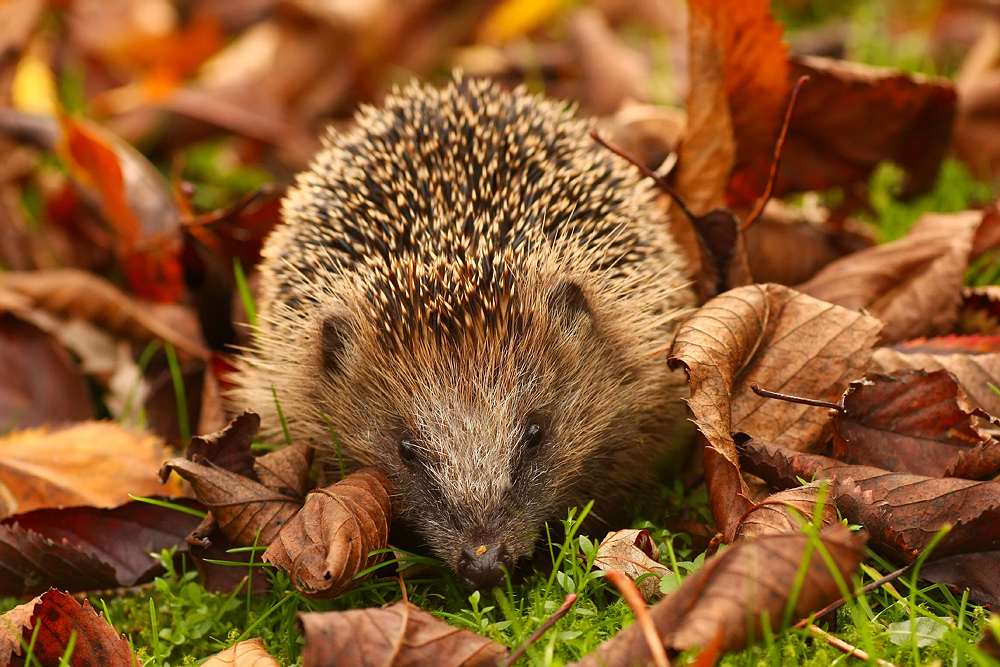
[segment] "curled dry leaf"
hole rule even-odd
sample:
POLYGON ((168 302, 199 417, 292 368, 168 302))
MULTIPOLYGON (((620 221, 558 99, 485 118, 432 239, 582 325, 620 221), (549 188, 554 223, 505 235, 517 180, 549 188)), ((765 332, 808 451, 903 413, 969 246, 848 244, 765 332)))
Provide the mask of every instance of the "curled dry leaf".
POLYGON ((874 468, 858 472, 858 478, 848 477, 837 486, 837 506, 846 518, 865 527, 872 535, 873 548, 904 562, 912 562, 926 549, 937 532, 947 525, 952 526, 951 530, 935 547, 931 558, 939 558, 954 554, 1000 549, 1000 482, 976 482, 954 478, 932 478, 888 472, 874 468))
MULTIPOLYGON (((302 496, 295 482, 283 483, 288 480, 299 480, 308 474, 309 458, 304 452, 293 447, 291 453, 273 452, 274 459, 264 466, 266 473, 263 480, 258 475, 258 463, 250 453, 250 441, 260 425, 260 417, 251 412, 244 412, 220 432, 193 438, 186 454, 188 458, 169 460, 159 472, 164 479, 172 470, 192 484, 196 498, 212 511, 208 523, 215 522, 226 537, 235 545, 270 544, 281 529, 302 507, 302 496), (304 471, 291 469, 296 465, 304 466, 304 471), (264 484, 265 480, 279 485, 275 487, 264 484), (277 476, 271 468, 280 471, 277 476)), ((206 537, 200 529, 192 538, 206 537)))
POLYGON ((665 576, 673 576, 672 572, 659 563, 660 553, 647 530, 627 529, 609 533, 600 544, 593 566, 603 571, 614 571, 624 574, 634 581, 644 575, 649 575, 636 584, 644 599, 648 601, 660 596, 659 580, 665 576))
MULTIPOLYGON (((0 595, 21 595, 34 594, 51 586, 74 591, 94 590, 135 585, 149 580, 163 569, 154 555, 165 549, 184 546, 184 538, 198 523, 198 517, 178 510, 138 501, 131 501, 121 506, 110 509, 87 507, 41 509, 8 517, 0 523, 0 595)), ((191 507, 197 504, 188 499, 171 499, 173 503, 191 507)))
POLYGON ((351 667, 369 665, 435 665, 441 667, 495 667, 509 654, 506 647, 471 631, 454 627, 411 604, 398 602, 386 607, 322 613, 302 613, 299 618, 306 640, 303 656, 303 667, 318 667, 335 664, 351 667))
POLYGON ((813 482, 806 485, 777 492, 755 505, 745 516, 739 525, 736 536, 736 540, 750 540, 773 534, 793 534, 801 532, 804 523, 812 519, 815 514, 822 487, 826 487, 822 492, 825 496, 823 508, 822 523, 825 527, 838 522, 836 507, 829 491, 831 485, 820 482, 813 482))
POLYGON ((280 667, 279 663, 268 653, 261 638, 257 637, 243 641, 218 653, 202 663, 200 667, 280 667))
POLYGON ((904 239, 857 252, 831 263, 797 289, 807 294, 853 310, 863 309, 887 323, 881 335, 883 344, 890 344, 919 336, 931 336, 951 332, 956 324, 961 300, 960 289, 969 260, 974 235, 983 217, 982 211, 967 211, 956 214, 928 214, 923 216, 904 239))
POLYGON ((687 401, 694 414, 694 421, 710 444, 705 451, 705 471, 713 515, 727 542, 732 540, 739 520, 751 506, 750 493, 739 473, 739 464, 731 432, 741 431, 798 449, 812 450, 821 444, 829 422, 826 410, 761 398, 751 391, 749 382, 756 382, 769 390, 835 401, 868 361, 880 324, 875 318, 823 302, 783 286, 770 284, 745 286, 728 292, 707 303, 678 330, 670 362, 673 367, 683 366, 688 371, 691 398, 687 401))
POLYGON ((65 664, 69 667, 82 667, 95 665, 138 666, 137 661, 126 638, 118 635, 108 621, 85 600, 82 605, 72 597, 53 588, 35 599, 5 614, 0 622, 0 664, 16 666, 24 665, 24 647, 33 643, 33 664, 48 665, 65 664), (75 635, 74 651, 66 663, 61 662, 72 635, 75 635), (37 636, 33 637, 37 625, 37 636))
MULTIPOLYGON (((750 641, 761 637, 763 616, 767 616, 772 627, 782 616, 793 595, 794 583, 810 539, 807 534, 771 535, 737 545, 706 561, 702 568, 688 577, 680 587, 651 608, 650 613, 659 635, 667 647, 676 651, 683 651, 696 646, 717 648, 721 652, 739 650, 750 641)), ((794 602, 793 615, 795 619, 805 617, 841 597, 842 592, 823 558, 814 549, 805 571, 805 579, 794 602)), ((588 667, 651 664, 650 650, 637 624, 632 624, 576 664, 588 667)), ((819 536, 835 564, 841 580, 848 580, 864 558, 865 535, 852 533, 842 523, 823 529, 819 536)))
POLYGON ((889 348, 879 348, 873 353, 871 366, 877 371, 890 372, 905 369, 924 369, 931 371, 946 369, 954 376, 964 391, 972 406, 980 408, 993 415, 1000 415, 1000 396, 989 387, 990 384, 1000 387, 1000 353, 984 354, 939 354, 911 353, 889 348))
MULTIPOLYGON (((166 478, 170 471, 176 472, 190 483, 198 500, 207 507, 225 536, 236 546, 266 545, 271 543, 281 529, 302 507, 302 496, 289 495, 288 488, 273 489, 258 481, 255 470, 252 476, 231 471, 197 453, 207 449, 200 443, 187 455, 192 458, 177 458, 167 462, 160 471, 161 478, 166 478)), ((242 438, 242 445, 249 453, 250 439, 260 419, 255 415, 245 413, 234 421, 240 422, 225 429, 233 437, 222 440, 229 443, 242 438)), ((218 440, 213 439, 207 450, 243 473, 248 473, 245 458, 234 452, 235 445, 220 445, 218 440)))
POLYGON ((961 459, 960 472, 974 472, 978 478, 993 473, 1000 467, 988 469, 989 461, 1000 457, 1000 443, 977 426, 977 418, 990 419, 989 415, 978 409, 970 409, 959 386, 950 373, 944 370, 930 372, 905 370, 886 375, 873 374, 851 384, 843 399, 844 413, 833 416, 834 436, 833 456, 848 463, 868 465, 898 472, 908 472, 928 476, 942 476, 954 472, 961 459), (971 459, 966 456, 975 451, 971 459))
POLYGON ((172 481, 165 490, 160 484, 156 472, 165 457, 162 441, 157 437, 134 432, 114 422, 84 422, 61 430, 33 429, 13 433, 0 439, 0 497, 4 499, 3 515, 23 512, 42 507, 73 506, 113 507, 129 501, 129 495, 147 496, 159 494, 182 495, 179 485, 172 481))
MULTIPOLYGON (((7 292, 25 298, 31 307, 61 318, 78 318, 104 329, 118 337, 137 342, 161 341, 172 345, 181 353, 200 360, 209 360, 210 353, 202 341, 174 328, 153 313, 149 307, 141 304, 106 280, 90 272, 73 269, 51 269, 37 272, 7 272, 0 275, 0 292, 7 292)), ((26 309, 20 308, 16 312, 20 315, 26 309)))
POLYGON ((354 587, 359 581, 354 577, 360 572, 378 564, 385 557, 382 553, 370 555, 372 551, 385 549, 388 544, 388 532, 393 513, 391 501, 392 486, 387 477, 376 468, 365 468, 348 476, 331 486, 311 492, 301 510, 281 530, 263 555, 263 560, 289 573, 293 585, 300 591, 312 597, 335 597, 354 587))
POLYGON ((949 525, 953 528, 935 547, 932 557, 939 558, 953 554, 1000 549, 1000 481, 981 482, 952 478, 935 478, 892 472, 868 466, 852 465, 827 457, 800 453, 759 441, 750 440, 741 443, 741 461, 746 469, 778 487, 797 487, 799 478, 810 478, 817 475, 834 479, 835 505, 849 521, 864 526, 870 534, 873 548, 903 562, 914 561, 943 526, 949 525))
POLYGON ((192 437, 185 452, 188 459, 199 457, 229 472, 258 481, 254 467, 254 458, 250 445, 260 426, 260 417, 251 411, 247 410, 231 420, 229 424, 217 432, 192 437))

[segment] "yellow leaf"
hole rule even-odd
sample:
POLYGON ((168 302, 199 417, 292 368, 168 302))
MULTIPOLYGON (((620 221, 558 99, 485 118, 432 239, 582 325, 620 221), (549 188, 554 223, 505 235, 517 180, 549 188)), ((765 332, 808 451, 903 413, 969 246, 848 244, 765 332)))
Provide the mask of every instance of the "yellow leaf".
POLYGON ((58 107, 58 99, 54 77, 47 64, 32 50, 28 50, 18 63, 12 83, 11 93, 13 106, 20 110, 28 112, 55 114, 58 107))
POLYGON ((546 24, 557 15, 563 4, 563 0, 504 0, 490 12, 480 25, 479 32, 480 41, 491 43, 503 43, 524 35, 546 24))
POLYGON ((44 428, 30 429, 10 434, 0 439, 0 515, 5 516, 44 507, 69 506, 113 507, 129 501, 129 495, 145 496, 158 494, 181 495, 181 487, 173 479, 161 487, 158 477, 158 470, 167 457, 161 440, 156 436, 134 432, 114 422, 91 421, 54 431, 44 428))

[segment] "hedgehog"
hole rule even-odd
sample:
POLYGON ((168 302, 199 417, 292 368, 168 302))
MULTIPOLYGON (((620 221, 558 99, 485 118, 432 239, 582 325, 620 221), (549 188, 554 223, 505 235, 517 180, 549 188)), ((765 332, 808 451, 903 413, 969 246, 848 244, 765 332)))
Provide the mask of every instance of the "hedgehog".
POLYGON ((349 470, 376 465, 393 481, 396 513, 472 589, 491 587, 533 550, 544 526, 594 499, 593 515, 612 517, 630 495, 654 482, 657 470, 679 459, 685 444, 685 379, 669 370, 663 352, 694 299, 684 263, 654 189, 627 162, 596 144, 590 135, 593 125, 568 105, 458 74, 442 89, 414 83, 393 90, 379 107, 362 106, 348 131, 330 133, 308 171, 300 174, 282 204, 282 221, 265 243, 259 268, 258 324, 252 349, 244 354, 231 399, 260 413, 265 436, 281 437, 279 406, 293 439, 310 443, 322 460, 338 461, 338 450, 349 470))

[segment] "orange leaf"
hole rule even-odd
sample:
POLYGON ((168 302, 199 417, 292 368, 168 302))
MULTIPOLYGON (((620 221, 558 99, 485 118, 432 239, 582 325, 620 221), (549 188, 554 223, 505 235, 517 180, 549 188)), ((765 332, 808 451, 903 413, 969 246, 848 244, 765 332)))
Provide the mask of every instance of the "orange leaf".
POLYGON ((157 471, 165 457, 162 442, 154 436, 132 432, 115 422, 81 422, 71 428, 50 432, 43 429, 32 429, 13 433, 0 439, 0 486, 3 490, 3 498, 13 505, 4 508, 3 514, 26 511, 42 507, 88 505, 99 507, 112 507, 128 501, 128 495, 182 494, 175 481, 162 488, 157 477, 157 471))
POLYGON ((689 127, 682 144, 678 189, 696 212, 724 205, 719 196, 725 191, 731 204, 752 202, 763 192, 790 87, 787 48, 781 40, 782 29, 771 16, 767 0, 691 0, 690 38, 692 91, 687 104, 689 127))
POLYGON ((100 195, 104 214, 119 236, 122 244, 126 247, 132 246, 141 235, 141 227, 126 198, 124 179, 119 159, 114 146, 105 134, 89 123, 60 114, 59 119, 64 133, 59 148, 60 155, 66 162, 74 178, 87 186, 95 188, 100 195))

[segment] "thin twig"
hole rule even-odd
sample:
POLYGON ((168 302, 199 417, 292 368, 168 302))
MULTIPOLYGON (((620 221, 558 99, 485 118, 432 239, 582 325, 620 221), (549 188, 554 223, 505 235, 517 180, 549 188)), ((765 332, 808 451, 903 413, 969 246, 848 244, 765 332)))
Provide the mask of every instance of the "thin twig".
POLYGON ((693 221, 700 217, 692 213, 688 208, 684 199, 670 185, 665 178, 655 172, 629 153, 620 148, 609 143, 595 130, 589 134, 598 144, 627 161, 638 169, 645 176, 653 180, 655 184, 675 201, 687 217, 693 221))
POLYGON ((766 398, 772 398, 794 403, 802 404, 817 407, 822 407, 835 410, 841 414, 845 414, 846 410, 842 405, 822 400, 802 397, 770 391, 762 388, 756 382, 752 382, 749 387, 759 396, 766 398))
MULTIPOLYGON (((872 660, 867 652, 857 648, 845 641, 837 637, 832 635, 815 625, 810 624, 806 627, 809 632, 822 638, 832 646, 842 651, 847 654, 866 662, 872 660)), ((875 658, 874 661, 879 665, 883 667, 896 667, 894 664, 883 659, 875 658)))
POLYGON ((561 607, 551 616, 524 642, 504 661, 499 663, 498 667, 510 667, 519 659, 524 655, 528 648, 532 645, 557 622, 565 615, 578 598, 577 594, 569 593, 566 597, 561 607))
POLYGON ((642 631, 649 648, 656 667, 670 667, 670 663, 666 653, 664 645, 657 631, 650 615, 645 601, 632 579, 618 571, 607 571, 606 576, 615 586, 623 596, 626 602, 632 610, 642 631))
POLYGON ((207 213, 192 215, 181 223, 187 226, 209 226, 224 219, 234 217, 258 201, 275 195, 277 188, 271 184, 266 184, 250 193, 243 196, 227 207, 207 213))
POLYGON ((800 89, 805 82, 809 80, 809 76, 800 76, 794 87, 786 111, 781 131, 778 138, 765 190, 751 214, 744 220, 740 227, 740 231, 745 231, 761 214, 772 193, 777 174, 781 156, 791 117, 800 89))
POLYGON ((871 592, 876 589, 901 577, 913 568, 913 562, 860 588, 852 592, 849 597, 844 597, 830 604, 817 612, 810 617, 803 619, 792 627, 800 629, 808 625, 810 618, 819 619, 836 610, 843 606, 848 601, 871 592))

